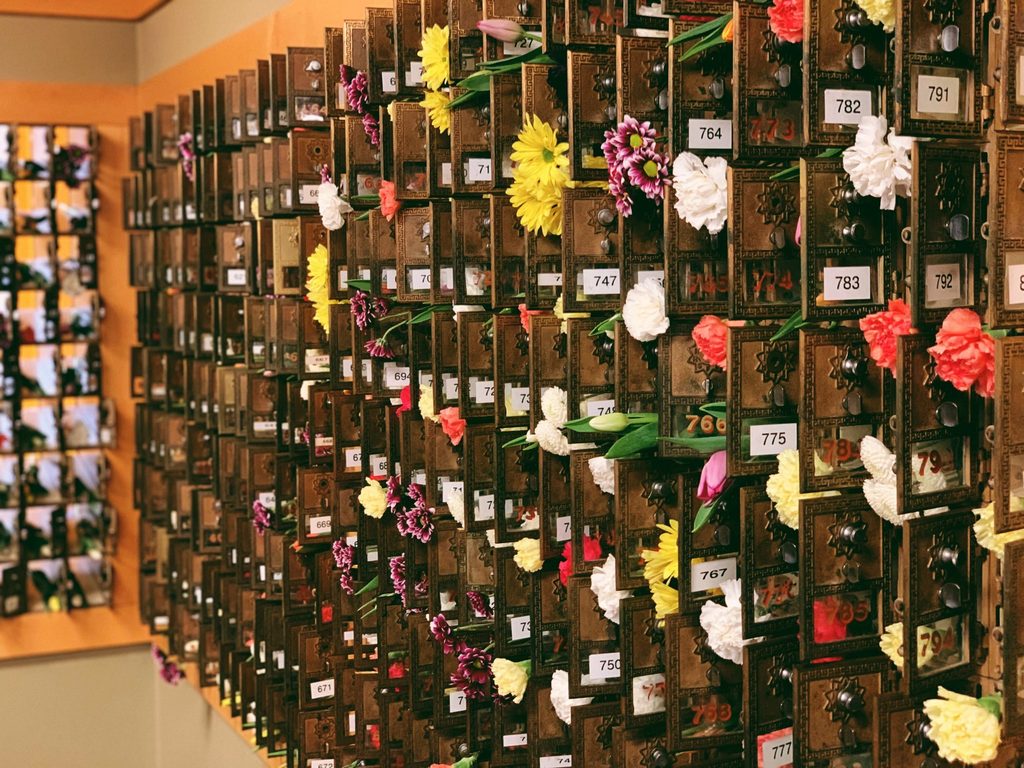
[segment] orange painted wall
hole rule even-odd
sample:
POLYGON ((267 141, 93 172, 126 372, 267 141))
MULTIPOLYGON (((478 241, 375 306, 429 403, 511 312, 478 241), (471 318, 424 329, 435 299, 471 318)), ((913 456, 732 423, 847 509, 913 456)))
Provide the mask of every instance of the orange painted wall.
POLYGON ((294 0, 289 5, 138 86, 105 86, 0 82, 0 120, 8 122, 75 123, 95 124, 100 134, 98 190, 102 202, 97 225, 101 291, 106 311, 101 332, 105 395, 115 400, 118 422, 118 446, 109 453, 112 469, 109 499, 119 513, 120 530, 115 563, 114 609, 91 609, 71 615, 28 615, 0 622, 0 659, 123 645, 148 641, 148 630, 138 622, 137 555, 137 514, 131 505, 132 461, 134 450, 134 412, 130 392, 130 348, 135 342, 135 291, 129 287, 128 242, 121 225, 120 179, 128 173, 127 118, 160 103, 173 103, 177 95, 254 64, 255 60, 291 46, 322 46, 324 28, 363 17, 367 6, 390 5, 384 1, 344 0, 339 3, 320 0, 294 0))

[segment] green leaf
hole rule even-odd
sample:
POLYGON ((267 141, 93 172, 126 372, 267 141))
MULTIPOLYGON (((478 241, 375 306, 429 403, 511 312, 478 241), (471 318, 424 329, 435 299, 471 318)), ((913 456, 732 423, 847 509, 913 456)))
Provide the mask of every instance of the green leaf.
POLYGON ((769 340, 775 342, 780 340, 792 332, 812 324, 804 321, 802 317, 802 310, 796 310, 785 322, 780 328, 769 340))
POLYGON ((655 447, 658 440, 658 422, 645 424, 625 434, 613 443, 604 456, 608 459, 618 459, 632 456, 655 447))
POLYGON ((490 91, 491 78, 494 73, 488 70, 478 70, 462 80, 457 85, 458 88, 476 91, 490 91))
POLYGON ((710 520, 718 505, 718 499, 720 496, 709 502, 703 503, 695 515, 692 530, 693 534, 697 532, 710 520))
MULTIPOLYGON (((538 63, 550 63, 542 61, 539 62, 535 61, 543 56, 543 49, 540 47, 534 47, 522 54, 517 55, 480 63, 479 69, 488 70, 511 68, 517 68, 523 64, 531 62, 538 63)), ((544 57, 550 61, 550 57, 544 57)))
POLYGON ((452 305, 431 305, 414 316, 409 320, 409 324, 415 325, 429 320, 432 315, 437 312, 448 308, 452 305))
POLYGON ((661 440, 674 444, 681 445, 696 451, 704 455, 708 455, 717 451, 726 449, 726 436, 718 435, 706 437, 662 437, 661 440))
POLYGON ((704 23, 685 31, 668 41, 667 46, 670 47, 689 40, 704 36, 709 33, 722 30, 732 18, 733 14, 729 13, 705 23, 704 23))
POLYGON ((726 402, 722 401, 720 402, 708 403, 700 406, 699 411, 707 415, 724 418, 727 412, 727 406, 726 402))
POLYGON ((685 61, 698 55, 711 48, 721 45, 726 44, 726 41, 721 38, 719 32, 715 35, 703 39, 684 52, 680 58, 680 61, 685 61))
MULTIPOLYGON (((470 103, 477 99, 484 91, 472 91, 472 90, 451 100, 448 105, 448 109, 454 109, 470 103)), ((489 80, 487 90, 489 91, 489 80)))
POLYGON ((526 444, 527 440, 525 434, 520 436, 506 442, 500 446, 504 449, 526 444))
POLYGON ((590 331, 589 336, 598 336, 608 331, 612 331, 617 323, 622 319, 622 314, 619 312, 595 325, 593 329, 590 331))
POLYGON ((782 170, 768 177, 772 180, 788 180, 799 177, 800 169, 798 165, 793 165, 782 170))
POLYGON ((366 211, 355 219, 357 221, 363 221, 369 219, 370 213, 370 211, 366 211))
POLYGON ((367 592, 372 589, 376 589, 379 585, 379 576, 374 576, 370 581, 356 592, 355 595, 359 596, 367 592))
POLYGON ((361 290, 367 292, 371 290, 371 280, 355 279, 346 280, 347 287, 349 288, 361 290))
POLYGON ((1001 694, 991 694, 978 699, 978 705, 987 711, 998 719, 1002 718, 1002 698, 1001 694))

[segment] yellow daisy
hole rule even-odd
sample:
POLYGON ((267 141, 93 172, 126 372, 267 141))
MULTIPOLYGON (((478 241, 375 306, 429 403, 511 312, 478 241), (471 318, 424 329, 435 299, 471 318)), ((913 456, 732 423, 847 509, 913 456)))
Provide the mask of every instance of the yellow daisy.
POLYGON ((678 613, 679 609, 679 593, 677 589, 662 582, 656 582, 651 585, 652 598, 655 606, 655 614, 657 619, 662 620, 671 615, 678 613))
POLYGON ((516 178, 506 191, 521 223, 528 232, 546 235, 562 235, 562 187, 540 184, 534 180, 523 180, 516 178))
POLYGON ((570 163, 566 155, 569 145, 565 142, 559 142, 553 128, 535 115, 527 115, 524 120, 524 126, 514 144, 510 159, 516 164, 515 179, 534 180, 542 184, 563 187, 569 179, 566 169, 570 163))
POLYGON ((339 302, 329 299, 329 253, 323 244, 317 246, 309 256, 307 262, 307 280, 306 284, 307 298, 315 307, 314 320, 323 328, 325 335, 329 333, 329 306, 339 302))
POLYGON ((432 126, 444 134, 449 133, 451 118, 448 106, 451 100, 446 93, 439 91, 427 91, 420 104, 426 111, 432 126))
POLYGON ((645 563, 644 572, 645 579, 650 583, 667 580, 673 578, 678 578, 679 570, 678 540, 679 526, 678 520, 671 520, 669 525, 660 524, 657 526, 662 532, 659 538, 659 547, 655 550, 645 550, 640 554, 645 563))
POLYGON ((449 80, 450 73, 449 56, 449 27, 434 25, 424 31, 421 41, 421 48, 418 52, 423 67, 422 76, 423 82, 428 90, 437 91, 449 80))

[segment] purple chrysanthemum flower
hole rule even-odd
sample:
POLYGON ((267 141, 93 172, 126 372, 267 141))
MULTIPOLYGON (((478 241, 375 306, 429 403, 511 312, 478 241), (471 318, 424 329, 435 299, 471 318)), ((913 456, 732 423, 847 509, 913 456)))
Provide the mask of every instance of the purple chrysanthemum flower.
POLYGON ((385 485, 386 491, 386 503, 389 510, 394 511, 402 503, 404 496, 400 476, 398 475, 392 475, 387 478, 385 485))
POLYGON ((373 299, 372 314, 375 319, 379 319, 384 317, 389 313, 391 306, 389 301, 386 298, 378 297, 373 299))
POLYGON ((458 655, 458 669, 450 677, 452 684, 469 699, 483 700, 488 697, 492 676, 491 669, 492 655, 486 651, 472 647, 465 647, 458 655))
POLYGON ((602 145, 602 150, 610 167, 616 163, 621 164, 634 152, 647 146, 654 146, 657 135, 649 120, 642 123, 627 114, 621 123, 613 130, 605 130, 605 141, 602 145))
POLYGON ((397 513, 397 526, 400 534, 426 543, 431 540, 435 530, 433 519, 433 512, 421 497, 410 507, 402 512, 397 513))
POLYGON ((395 593, 403 597, 403 603, 406 586, 406 572, 405 555, 404 554, 389 558, 389 567, 390 577, 395 593))
POLYGON ((434 617, 430 620, 429 627, 431 633, 434 640, 441 644, 443 653, 447 655, 460 652, 466 647, 464 642, 456 638, 443 613, 434 617))
POLYGON ((376 117, 367 112, 362 115, 363 128, 371 144, 376 147, 380 145, 380 138, 379 123, 376 117))
POLYGON ((423 597, 427 596, 429 587, 429 581, 427 573, 422 572, 414 585, 414 594, 418 597, 423 597))
POLYGON ((366 74, 362 71, 358 71, 350 78, 346 82, 344 71, 342 72, 342 82, 346 91, 346 96, 350 109, 361 115, 365 113, 366 104, 368 97, 368 82, 366 74))
POLYGON ((368 294, 360 290, 356 290, 350 300, 350 310, 354 321, 356 325, 360 330, 364 330, 369 326, 373 319, 372 313, 368 299, 370 298, 368 294))
POLYGON ((476 617, 488 619, 493 619, 494 614, 488 597, 479 591, 470 590, 465 593, 470 607, 476 617))
POLYGON ((629 217, 632 213, 632 200, 626 187, 621 168, 616 164, 609 166, 609 192, 615 200, 616 208, 623 217, 629 217))
POLYGON ((258 500, 253 502, 252 508, 253 512, 252 517, 252 524, 254 528, 259 535, 263 535, 266 530, 270 528, 271 524, 271 514, 269 509, 258 500))
POLYGON ((418 484, 414 483, 410 483, 407 490, 407 495, 415 502, 424 500, 423 488, 418 484))
POLYGON ((180 135, 177 145, 182 169, 189 181, 195 182, 195 163, 194 138, 191 132, 186 132, 180 135))
POLYGON ((393 359, 395 354, 388 344, 383 339, 371 339, 365 343, 364 348, 369 355, 374 358, 393 359))
POLYGON ((668 160, 667 156, 657 151, 656 147, 646 147, 639 150, 626 160, 625 167, 630 184, 644 192, 648 199, 659 201, 663 200, 664 190, 669 181, 668 160))
POLYGON ((349 544, 343 539, 336 541, 333 545, 333 553, 336 565, 341 572, 339 576, 339 583, 343 591, 349 595, 354 595, 355 591, 354 581, 352 575, 352 570, 354 563, 355 546, 349 544))

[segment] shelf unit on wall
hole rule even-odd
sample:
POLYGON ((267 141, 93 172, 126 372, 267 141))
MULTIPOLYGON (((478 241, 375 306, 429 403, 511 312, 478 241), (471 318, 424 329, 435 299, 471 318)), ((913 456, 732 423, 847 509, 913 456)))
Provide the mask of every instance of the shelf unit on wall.
POLYGON ((111 604, 113 577, 110 561, 116 534, 116 515, 105 499, 109 470, 104 448, 113 444, 115 412, 102 393, 99 333, 102 308, 98 286, 98 264, 95 231, 99 198, 96 189, 97 131, 89 125, 0 124, 0 379, 4 391, 0 409, 0 615, 11 616, 28 612, 67 611, 111 604))

